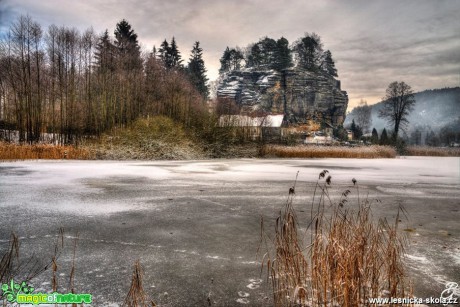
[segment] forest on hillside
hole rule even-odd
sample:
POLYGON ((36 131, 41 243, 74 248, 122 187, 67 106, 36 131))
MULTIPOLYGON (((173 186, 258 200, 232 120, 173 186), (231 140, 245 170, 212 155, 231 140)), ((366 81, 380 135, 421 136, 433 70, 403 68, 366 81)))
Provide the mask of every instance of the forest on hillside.
POLYGON ((29 16, 21 16, 11 24, 8 33, 0 40, 0 129, 17 130, 20 142, 34 143, 39 141, 43 133, 52 133, 55 137, 54 143, 65 144, 76 143, 83 136, 97 136, 110 129, 125 127, 140 117, 163 115, 171 118, 187 128, 202 131, 207 122, 209 115, 206 99, 208 94, 206 71, 202 55, 203 51, 198 41, 191 48, 190 57, 185 64, 174 37, 169 43, 166 39, 157 50, 154 46, 151 52, 143 52, 140 47, 137 34, 128 21, 122 20, 116 25, 113 37, 108 30, 101 34, 96 34, 92 28, 82 32, 74 28, 52 25, 45 30, 29 16))

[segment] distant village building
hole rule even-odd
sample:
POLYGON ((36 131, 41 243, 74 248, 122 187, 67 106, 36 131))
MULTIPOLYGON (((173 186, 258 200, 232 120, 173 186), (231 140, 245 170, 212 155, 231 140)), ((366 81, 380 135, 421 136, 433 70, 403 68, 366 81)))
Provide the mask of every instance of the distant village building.
POLYGON ((328 144, 332 144, 333 140, 332 136, 330 135, 328 135, 322 132, 313 132, 313 133, 308 134, 304 142, 306 144, 312 144, 321 145, 328 144))
POLYGON ((283 128, 284 119, 284 115, 270 115, 258 117, 253 117, 246 115, 222 115, 219 119, 219 127, 235 127, 235 132, 245 136, 248 139, 253 140, 276 141, 280 141, 283 137, 285 132, 283 128))

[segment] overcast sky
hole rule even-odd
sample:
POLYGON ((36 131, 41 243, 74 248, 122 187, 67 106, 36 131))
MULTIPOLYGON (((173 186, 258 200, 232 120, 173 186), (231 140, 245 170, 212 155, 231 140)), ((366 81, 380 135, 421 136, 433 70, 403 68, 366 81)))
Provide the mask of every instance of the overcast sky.
POLYGON ((188 59, 193 42, 199 40, 204 51, 204 57, 208 72, 208 77, 212 80, 218 76, 219 60, 226 47, 245 46, 266 36, 276 39, 284 35, 291 43, 306 32, 315 32, 321 36, 325 49, 331 49, 343 88, 348 93, 352 107, 361 99, 367 100, 369 104, 377 103, 384 95, 386 87, 393 81, 405 81, 416 91, 427 89, 460 86, 460 0, 296 0, 292 1, 274 0, 129 0, 20 0, 0 0, 0 31, 4 32, 19 15, 28 14, 46 29, 51 24, 71 26, 83 30, 91 26, 100 34, 106 29, 113 34, 116 23, 124 18, 132 25, 143 48, 150 50, 154 45, 158 46, 165 38, 169 41, 174 35, 184 58, 188 59))

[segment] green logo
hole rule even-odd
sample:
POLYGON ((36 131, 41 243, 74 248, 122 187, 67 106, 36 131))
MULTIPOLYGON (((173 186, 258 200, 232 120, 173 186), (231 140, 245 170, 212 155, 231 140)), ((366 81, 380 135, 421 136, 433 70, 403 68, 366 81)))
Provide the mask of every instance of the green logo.
POLYGON ((13 303, 17 302, 17 295, 20 294, 29 294, 33 292, 34 291, 34 287, 28 286, 26 282, 22 282, 21 284, 15 283, 13 279, 9 284, 2 284, 1 288, 2 290, 2 295, 1 297, 5 298, 6 296, 7 301, 13 303))
POLYGON ((35 289, 34 287, 30 286, 24 281, 20 284, 14 282, 12 279, 9 284, 2 284, 1 287, 2 293, 0 296, 0 298, 6 299, 9 303, 28 304, 32 304, 36 305, 41 304, 79 304, 84 303, 88 304, 92 303, 92 294, 76 294, 72 293, 62 294, 57 292, 49 293, 33 293, 35 289))

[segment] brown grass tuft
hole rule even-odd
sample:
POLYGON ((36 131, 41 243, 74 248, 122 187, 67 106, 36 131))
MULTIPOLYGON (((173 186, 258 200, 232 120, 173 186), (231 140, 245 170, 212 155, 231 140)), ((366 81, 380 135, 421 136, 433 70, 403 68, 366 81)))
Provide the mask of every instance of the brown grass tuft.
POLYGON ((406 149, 406 155, 411 156, 449 156, 460 157, 460 148, 448 147, 450 148, 443 148, 424 146, 408 146, 406 149))
POLYGON ((39 159, 80 159, 82 160, 93 159, 93 155, 87 150, 83 148, 77 148, 73 146, 60 146, 43 144, 31 145, 22 145, 0 142, 0 160, 16 160, 39 159))
POLYGON ((143 270, 139 260, 136 260, 134 267, 132 278, 131 286, 129 291, 124 301, 123 306, 130 307, 140 307, 157 306, 149 297, 147 293, 145 293, 143 286, 143 270))
POLYGON ((345 201, 352 192, 348 190, 342 193, 339 203, 333 203, 329 197, 328 185, 321 175, 315 190, 321 191, 320 195, 313 198, 310 221, 307 228, 310 233, 309 242, 298 230, 298 221, 292 203, 294 197, 290 195, 283 211, 280 212, 275 224, 275 235, 273 241, 265 233, 263 219, 261 226, 261 241, 266 244, 267 251, 262 262, 262 269, 267 268, 267 277, 272 283, 275 306, 355 306, 368 305, 368 299, 384 296, 397 297, 407 297, 411 295, 410 285, 406 281, 404 267, 402 261, 407 240, 398 233, 399 211, 394 225, 383 219, 375 223, 372 217, 369 200, 359 202, 356 210, 347 209, 349 202, 345 201), (326 210, 331 210, 331 214, 326 214, 326 210), (269 239, 272 244, 267 244, 269 239))
POLYGON ((19 263, 19 240, 15 233, 12 233, 11 236, 8 249, 2 257, 0 261, 0 284, 9 282, 12 278, 14 274, 14 268, 15 262, 19 263))
POLYGON ((260 149, 260 156, 265 157, 294 158, 392 158, 396 157, 396 152, 394 148, 389 146, 378 146, 378 145, 354 147, 330 146, 295 146, 265 145, 260 149))

